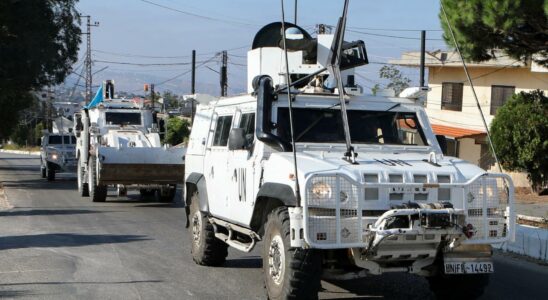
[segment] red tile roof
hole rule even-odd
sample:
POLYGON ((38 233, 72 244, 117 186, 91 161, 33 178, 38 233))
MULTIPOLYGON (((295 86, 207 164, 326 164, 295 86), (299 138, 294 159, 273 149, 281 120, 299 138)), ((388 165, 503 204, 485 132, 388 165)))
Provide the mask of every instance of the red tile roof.
POLYGON ((473 130, 462 128, 446 126, 444 125, 432 124, 432 127, 435 134, 449 136, 455 138, 460 138, 477 135, 483 135, 486 133, 482 131, 473 130))

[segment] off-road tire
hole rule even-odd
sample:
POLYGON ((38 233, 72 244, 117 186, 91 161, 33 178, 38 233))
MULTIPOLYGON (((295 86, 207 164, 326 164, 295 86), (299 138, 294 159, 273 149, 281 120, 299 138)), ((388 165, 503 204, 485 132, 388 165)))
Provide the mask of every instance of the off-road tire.
POLYGON ((265 234, 263 240, 263 275, 268 299, 276 300, 281 299, 317 299, 319 290, 321 286, 321 257, 319 251, 312 249, 290 248, 290 227, 288 209, 285 207, 278 207, 269 214, 265 228, 265 234), (283 250, 283 259, 274 259, 280 257, 283 250), (283 249, 278 248, 283 245, 283 249), (279 265, 275 266, 279 261, 279 265))
POLYGON ((89 194, 93 202, 105 202, 107 194, 107 186, 103 185, 97 185, 96 162, 95 157, 90 157, 89 160, 88 172, 89 174, 89 194))
POLYGON ((47 181, 54 181, 55 179, 55 170, 51 168, 46 166, 46 171, 47 181))
POLYGON ((139 190, 141 198, 145 198, 154 196, 155 194, 155 189, 141 189, 139 190))
POLYGON ((88 197, 89 195, 89 188, 88 183, 84 182, 85 174, 84 168, 82 167, 81 162, 81 158, 78 159, 77 172, 77 176, 78 176, 77 180, 78 190, 78 194, 82 197, 88 197))
POLYGON ((156 191, 157 199, 158 202, 167 203, 174 202, 175 197, 176 193, 176 186, 174 185, 170 185, 169 191, 166 195, 162 196, 160 188, 156 191))
POLYGON ((46 168, 42 166, 41 166, 40 170, 41 176, 42 178, 46 178, 47 176, 46 172, 46 168))
POLYGON ((197 193, 195 191, 191 198, 190 213, 189 217, 190 221, 189 231, 191 238, 191 251, 193 259, 197 264, 207 266, 218 266, 224 263, 228 254, 228 245, 214 236, 214 228, 207 218, 199 209, 199 201, 197 193))
POLYGON ((483 295, 485 289, 488 285, 489 281, 489 274, 476 274, 454 275, 445 275, 441 270, 437 275, 427 278, 430 286, 430 289, 437 299, 476 299, 483 295))

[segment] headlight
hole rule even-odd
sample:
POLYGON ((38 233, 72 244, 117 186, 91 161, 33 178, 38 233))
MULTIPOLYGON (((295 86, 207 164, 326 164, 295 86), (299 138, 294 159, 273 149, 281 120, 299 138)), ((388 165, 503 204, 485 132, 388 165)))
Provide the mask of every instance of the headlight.
POLYGON ((331 198, 332 194, 332 189, 330 185, 324 182, 319 181, 321 182, 317 182, 312 185, 311 191, 315 198, 320 199, 327 199, 331 198))
POLYGON ((57 160, 58 158, 58 154, 54 153, 55 154, 51 154, 51 159, 53 160, 57 160))

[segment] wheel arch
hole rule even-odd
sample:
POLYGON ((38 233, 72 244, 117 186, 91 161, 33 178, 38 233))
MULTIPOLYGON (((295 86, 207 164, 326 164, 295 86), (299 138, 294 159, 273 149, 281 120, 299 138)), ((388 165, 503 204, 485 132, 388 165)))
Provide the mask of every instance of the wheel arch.
POLYGON ((184 199, 185 207, 185 211, 187 218, 187 222, 186 226, 189 227, 189 219, 191 200, 193 192, 198 192, 199 205, 200 211, 209 213, 208 198, 206 180, 204 176, 200 173, 192 172, 185 180, 185 195, 184 199))
POLYGON ((293 188, 286 184, 274 183, 264 183, 261 187, 257 195, 253 212, 251 219, 250 226, 252 230, 258 233, 262 236, 264 233, 264 225, 271 211, 281 206, 291 207, 295 207, 297 203, 293 188))

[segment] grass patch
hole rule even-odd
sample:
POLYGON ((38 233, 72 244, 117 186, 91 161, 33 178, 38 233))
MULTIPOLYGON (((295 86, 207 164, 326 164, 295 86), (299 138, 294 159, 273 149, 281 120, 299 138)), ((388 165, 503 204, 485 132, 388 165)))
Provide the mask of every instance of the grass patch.
POLYGON ((2 149, 7 150, 12 150, 27 151, 31 152, 40 151, 40 147, 38 146, 26 147, 28 146, 22 146, 14 144, 5 144, 7 145, 3 145, 2 149))

